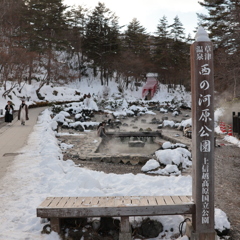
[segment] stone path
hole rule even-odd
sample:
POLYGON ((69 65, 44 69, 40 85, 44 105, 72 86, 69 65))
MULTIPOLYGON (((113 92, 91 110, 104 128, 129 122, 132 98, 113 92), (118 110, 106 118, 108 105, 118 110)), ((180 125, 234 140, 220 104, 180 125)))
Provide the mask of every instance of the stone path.
POLYGON ((27 121, 25 126, 20 125, 22 124, 18 121, 16 116, 17 114, 18 113, 14 113, 15 117, 11 125, 12 126, 9 126, 5 123, 3 117, 1 120, 0 137, 0 181, 5 174, 6 174, 7 170, 7 169, 11 164, 14 159, 14 157, 18 154, 20 149, 27 144, 28 137, 30 133, 31 133, 39 115, 45 108, 31 108, 33 109, 29 109, 29 121, 27 121))

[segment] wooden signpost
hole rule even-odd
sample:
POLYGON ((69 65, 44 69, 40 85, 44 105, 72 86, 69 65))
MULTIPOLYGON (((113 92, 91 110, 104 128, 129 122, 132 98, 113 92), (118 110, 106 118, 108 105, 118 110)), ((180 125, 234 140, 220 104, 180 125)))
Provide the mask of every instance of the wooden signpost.
POLYGON ((192 185, 193 191, 192 195, 196 206, 196 213, 193 217, 193 231, 191 240, 215 240, 214 219, 214 109, 213 105, 214 99, 214 91, 213 46, 211 41, 209 40, 207 32, 201 27, 199 27, 195 41, 191 46, 191 73, 192 107, 192 140, 193 174, 193 181, 192 185))

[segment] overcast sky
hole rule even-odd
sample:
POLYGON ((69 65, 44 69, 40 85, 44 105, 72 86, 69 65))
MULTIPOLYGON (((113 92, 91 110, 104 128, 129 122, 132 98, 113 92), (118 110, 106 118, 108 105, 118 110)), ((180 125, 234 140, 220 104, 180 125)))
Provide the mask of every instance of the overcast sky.
POLYGON ((165 15, 167 18, 169 24, 172 24, 175 16, 177 15, 182 23, 185 30, 186 36, 189 32, 192 36, 196 35, 193 32, 197 26, 197 18, 196 13, 206 12, 204 8, 203 8, 198 4, 198 0, 63 0, 63 3, 67 5, 79 5, 87 7, 88 9, 92 9, 96 7, 99 2, 105 3, 106 7, 116 14, 119 18, 119 25, 127 25, 131 22, 133 18, 137 18, 141 25, 146 28, 148 33, 153 33, 155 32, 160 19, 165 15))

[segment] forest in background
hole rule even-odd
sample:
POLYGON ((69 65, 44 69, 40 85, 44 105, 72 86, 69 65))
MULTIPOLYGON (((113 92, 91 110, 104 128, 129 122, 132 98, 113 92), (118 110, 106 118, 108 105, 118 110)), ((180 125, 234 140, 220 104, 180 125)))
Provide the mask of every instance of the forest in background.
MULTIPOLYGON (((87 9, 80 5, 71 7, 64 5, 61 0, 0 0, 1 11, 0 16, 0 84, 5 87, 7 81, 12 81, 12 89, 17 85, 23 86, 27 81, 30 85, 33 79, 39 82, 39 91, 44 84, 56 83, 63 84, 67 81, 80 80, 86 76, 91 82, 93 77, 99 76, 102 85, 108 85, 109 80, 113 80, 118 83, 120 91, 140 84, 145 78, 147 73, 151 72, 158 73, 158 80, 162 83, 173 87, 178 84, 183 85, 190 91, 190 44, 194 41, 190 35, 186 37, 184 28, 178 16, 173 19, 173 23, 169 24, 166 16, 162 16, 156 24, 156 32, 151 36, 136 18, 126 25, 126 30, 122 30, 123 26, 119 26, 118 17, 101 2, 92 10, 87 9)), ((238 73, 240 69, 238 60, 239 42, 239 27, 240 13, 238 1, 224 0, 206 0, 199 3, 208 10, 208 15, 198 14, 199 23, 208 30, 211 39, 214 43, 215 87, 218 92, 222 92, 228 89, 232 98, 238 97, 238 73)))

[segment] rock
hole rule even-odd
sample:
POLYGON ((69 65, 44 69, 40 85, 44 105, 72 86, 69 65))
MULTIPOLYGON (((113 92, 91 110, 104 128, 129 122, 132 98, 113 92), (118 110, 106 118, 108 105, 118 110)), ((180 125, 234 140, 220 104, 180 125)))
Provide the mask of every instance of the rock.
POLYGON ((109 217, 102 217, 100 221, 100 224, 99 231, 103 232, 107 233, 105 232, 115 231, 119 231, 120 227, 120 220, 109 217))
POLYGON ((84 130, 83 126, 79 124, 80 125, 75 126, 74 129, 81 132, 84 132, 84 130))
POLYGON ((87 225, 87 218, 66 218, 65 220, 64 218, 63 225, 65 225, 69 227, 75 228, 76 227, 80 227, 78 226, 85 227, 83 226, 87 225))
POLYGON ((93 219, 92 226, 95 231, 97 231, 99 229, 101 222, 100 224, 100 220, 96 219, 94 221, 93 219))
POLYGON ((217 233, 217 235, 221 237, 224 236, 228 235, 230 231, 230 229, 225 229, 221 231, 217 229, 215 229, 217 233))
POLYGON ((137 230, 140 235, 146 238, 155 238, 163 231, 163 227, 162 223, 155 220, 152 220, 148 218, 146 219, 144 219, 141 225, 137 230))
POLYGON ((160 113, 167 113, 168 111, 168 110, 164 108, 160 108, 160 113))
POLYGON ((146 142, 141 141, 137 140, 139 141, 129 141, 128 144, 129 147, 144 147, 145 143, 146 142))
POLYGON ((138 160, 130 160, 130 164, 132 165, 136 165, 140 163, 139 162, 138 160))
POLYGON ((131 160, 127 159, 121 159, 121 161, 125 164, 126 164, 131 160))
POLYGON ((152 119, 151 124, 158 124, 159 121, 156 119, 152 119))
POLYGON ((68 129, 69 127, 67 123, 65 122, 64 122, 61 127, 63 129, 68 129))
POLYGON ((117 157, 111 156, 111 162, 115 164, 117 164, 121 162, 121 161, 120 157, 117 157))
POLYGON ((178 117, 179 113, 178 111, 174 111, 172 114, 172 116, 176 117, 177 115, 178 117))

